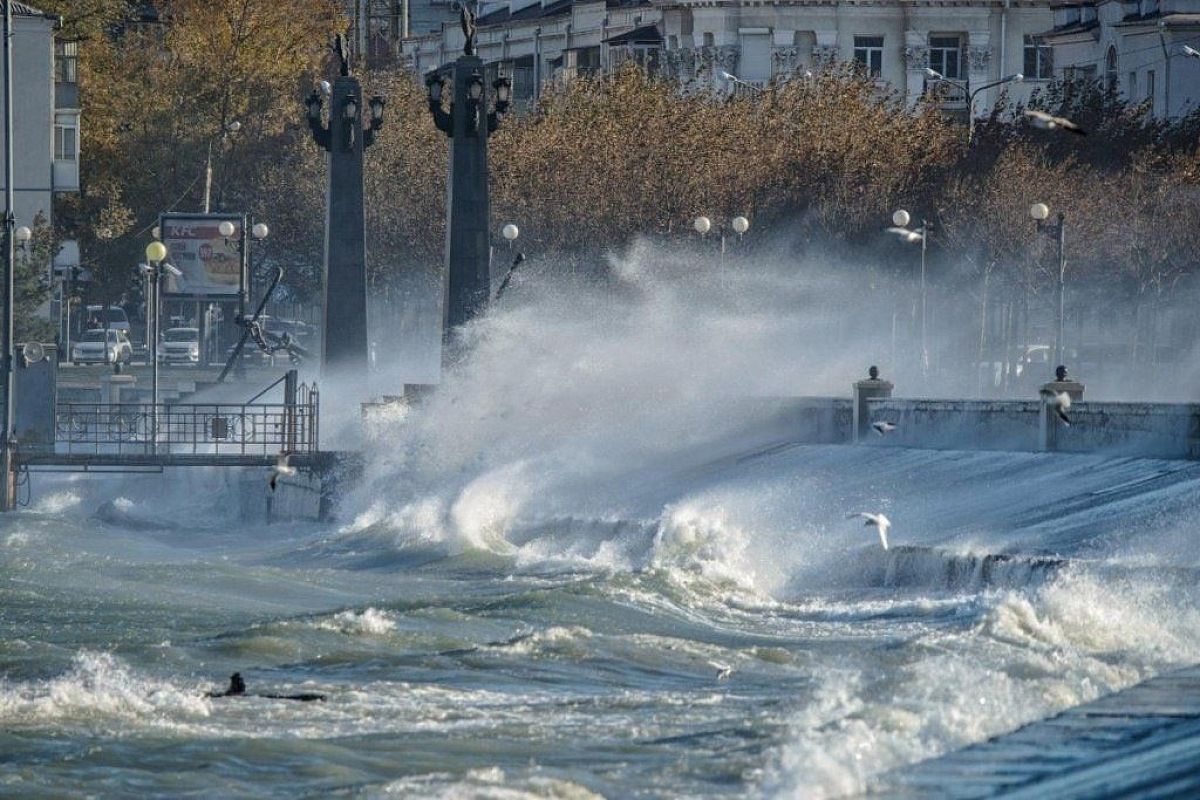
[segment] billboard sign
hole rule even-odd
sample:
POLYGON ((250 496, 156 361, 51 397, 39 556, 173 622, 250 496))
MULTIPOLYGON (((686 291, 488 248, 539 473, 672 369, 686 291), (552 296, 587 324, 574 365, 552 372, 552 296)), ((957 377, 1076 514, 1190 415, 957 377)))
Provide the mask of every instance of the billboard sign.
POLYGON ((180 271, 181 275, 165 275, 164 295, 195 298, 237 298, 242 293, 244 271, 243 256, 246 221, 244 216, 237 214, 163 214, 159 222, 161 240, 168 250, 168 262, 180 271), (223 222, 232 223, 234 230, 231 236, 223 236, 219 228, 223 222))

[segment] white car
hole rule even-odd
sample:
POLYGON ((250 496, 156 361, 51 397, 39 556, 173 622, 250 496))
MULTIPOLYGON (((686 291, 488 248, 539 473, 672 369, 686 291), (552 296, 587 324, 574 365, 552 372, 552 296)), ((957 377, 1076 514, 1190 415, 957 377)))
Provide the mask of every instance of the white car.
POLYGON ((163 363, 199 364, 199 329, 189 327, 180 327, 166 330, 161 341, 158 346, 158 360, 163 363))
POLYGON ((132 357, 132 346, 124 331, 110 328, 107 332, 107 343, 104 329, 94 329, 86 331, 74 344, 72 350, 72 360, 76 363, 129 363, 132 357))
POLYGON ((129 335, 131 328, 126 312, 119 306, 109 306, 106 312, 102 305, 89 305, 86 309, 91 328, 104 328, 106 317, 108 322, 107 328, 124 331, 127 337, 129 335))

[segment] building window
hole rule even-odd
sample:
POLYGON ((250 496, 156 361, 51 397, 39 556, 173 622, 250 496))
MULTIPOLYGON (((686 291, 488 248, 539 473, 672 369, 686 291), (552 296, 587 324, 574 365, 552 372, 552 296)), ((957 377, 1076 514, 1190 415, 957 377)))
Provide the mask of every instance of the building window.
POLYGON ((1105 61, 1105 89, 1111 92, 1116 91, 1118 76, 1118 62, 1115 47, 1110 46, 1106 54, 1105 61))
POLYGON ((55 81, 59 83, 77 83, 78 53, 78 43, 73 41, 55 42, 55 81))
POLYGON ((77 147, 78 141, 77 135, 78 131, 76 126, 65 124, 54 124, 54 159, 60 161, 68 161, 73 162, 77 160, 78 151, 77 147))
POLYGON ((1150 104, 1151 111, 1153 114, 1155 101, 1155 70, 1148 70, 1146 74, 1146 99, 1150 104))
POLYGON ((601 69, 601 55, 600 46, 581 48, 575 52, 575 67, 577 76, 587 76, 598 74, 601 69))
POLYGON ((1132 71, 1128 73, 1128 83, 1126 92, 1126 96, 1131 100, 1135 100, 1137 96, 1137 71, 1132 71))
POLYGON ((715 43, 715 40, 713 32, 704 32, 702 39, 704 47, 713 47, 715 43))
POLYGON ((959 36, 931 36, 929 38, 929 51, 930 67, 944 77, 952 79, 960 79, 962 75, 962 57, 961 40, 959 36))
POLYGON ((863 66, 867 73, 873 77, 881 77, 884 36, 854 36, 854 60, 863 66))
POLYGON ((1023 73, 1026 80, 1049 80, 1053 78, 1053 52, 1052 48, 1042 43, 1038 37, 1030 35, 1024 35, 1024 69, 1023 73))

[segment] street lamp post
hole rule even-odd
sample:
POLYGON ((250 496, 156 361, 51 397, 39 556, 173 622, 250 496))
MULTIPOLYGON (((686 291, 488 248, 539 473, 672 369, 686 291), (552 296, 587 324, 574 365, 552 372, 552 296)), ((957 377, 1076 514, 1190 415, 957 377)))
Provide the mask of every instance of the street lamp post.
POLYGON ((892 219, 894 226, 890 231, 900 236, 904 241, 912 243, 919 242, 921 246, 920 255, 920 338, 922 373, 923 377, 927 377, 929 366, 929 356, 927 342, 927 290, 926 273, 927 235, 931 227, 927 220, 922 219, 920 229, 908 229, 912 217, 906 210, 900 209, 893 213, 892 219))
POLYGON ((244 374, 242 352, 271 296, 283 275, 283 267, 277 267, 274 276, 263 294, 253 315, 248 320, 245 313, 246 301, 252 294, 254 282, 253 277, 263 264, 262 246, 271 231, 265 223, 259 222, 250 227, 251 245, 259 244, 259 260, 256 266, 248 256, 244 235, 242 238, 241 253, 247 265, 246 291, 240 299, 242 305, 235 320, 243 329, 240 336, 216 381, 217 385, 223 382, 231 370, 236 368, 239 377, 244 374))
POLYGON ((16 500, 11 437, 14 426, 14 377, 13 372, 15 237, 13 170, 12 52, 12 0, 0 0, 3 4, 3 66, 4 78, 3 87, 4 164, 5 203, 3 243, 3 281, 4 319, 0 342, 0 381, 3 385, 4 415, 4 428, 0 436, 0 470, 3 476, 3 489, 0 493, 0 512, 14 509, 16 500))
POLYGON ((509 249, 508 253, 512 261, 494 296, 494 300, 498 301, 503 295, 518 267, 524 260, 524 254, 519 252, 513 257, 512 253, 514 242, 519 236, 520 231, 516 225, 512 223, 504 225, 501 232, 508 244, 509 249))
POLYGON ((724 80, 733 85, 741 87, 750 92, 757 94, 763 94, 764 90, 760 87, 748 82, 725 70, 721 70, 718 74, 724 80))
POLYGON ((735 217, 731 221, 731 227, 738 236, 738 246, 740 250, 743 235, 750 229, 750 220, 745 216, 740 215, 735 217))
POLYGON ((327 125, 322 121, 323 91, 315 89, 305 100, 307 119, 314 141, 328 153, 328 180, 325 243, 324 329, 322 340, 322 370, 336 369, 349 376, 366 377, 369 365, 366 311, 365 223, 363 177, 364 150, 372 145, 383 123, 385 99, 377 95, 369 101, 370 124, 363 129, 364 105, 360 83, 350 72, 342 38, 337 36, 333 50, 339 64, 339 76, 334 79, 328 93, 330 106, 327 125))
MULTIPOLYGON (((210 213, 210 202, 213 172, 212 163, 212 146, 215 139, 220 138, 220 153, 223 157, 225 144, 229 135, 240 130, 241 124, 237 119, 223 124, 220 132, 217 136, 208 138, 205 171, 205 183, 203 207, 205 214, 210 213)), ((218 191, 217 207, 219 211, 223 194, 223 186, 218 191)))
POLYGON ((151 414, 150 437, 152 453, 157 449, 158 435, 159 378, 158 367, 158 341, 160 334, 160 281, 163 270, 177 277, 183 274, 172 265, 166 263, 168 252, 166 246, 161 242, 156 240, 149 243, 145 249, 146 263, 140 266, 147 279, 148 286, 147 309, 149 328, 149 354, 151 370, 151 414))
POLYGON ((514 243, 519 236, 519 230, 518 226, 512 223, 508 223, 503 226, 501 233, 503 237, 508 243, 509 253, 511 255, 514 243))
POLYGON ((511 101, 511 82, 503 76, 492 82, 494 106, 488 111, 488 88, 485 83, 483 61, 476 53, 475 17, 468 4, 462 4, 461 22, 465 38, 463 52, 455 61, 429 73, 426 77, 428 107, 437 128, 448 137, 449 157, 443 317, 444 338, 448 341, 451 332, 477 315, 491 298, 490 238, 491 234, 487 158, 487 138, 498 129, 511 101))
POLYGON ((947 83, 961 89, 968 96, 968 133, 967 142, 968 148, 973 141, 974 118, 974 102, 977 95, 982 92, 1001 85, 1014 82, 1019 83, 1024 81, 1024 74, 1016 73, 1003 77, 998 80, 986 83, 972 90, 968 86, 966 82, 948 78, 931 68, 925 68, 925 74, 934 81, 947 83))
POLYGON ((1045 203, 1035 203, 1029 209, 1030 216, 1035 222, 1037 231, 1054 237, 1057 241, 1058 250, 1056 331, 1055 346, 1055 364, 1062 364, 1065 356, 1065 271, 1066 267, 1065 248, 1065 213, 1058 212, 1055 224, 1046 224, 1050 214, 1050 208, 1045 203))

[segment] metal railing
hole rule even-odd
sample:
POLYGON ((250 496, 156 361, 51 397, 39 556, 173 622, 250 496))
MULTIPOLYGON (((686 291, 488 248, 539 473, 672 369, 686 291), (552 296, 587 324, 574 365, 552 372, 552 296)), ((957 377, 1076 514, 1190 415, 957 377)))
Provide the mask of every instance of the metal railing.
MULTIPOLYGON (((118 404, 72 403, 58 405, 56 411, 54 452, 70 454, 125 454, 264 455, 281 452, 312 453, 318 450, 319 394, 316 387, 298 386, 297 403, 269 404, 244 403, 174 404, 124 403, 118 404)), ((50 450, 49 445, 24 449, 42 453, 50 450)))

